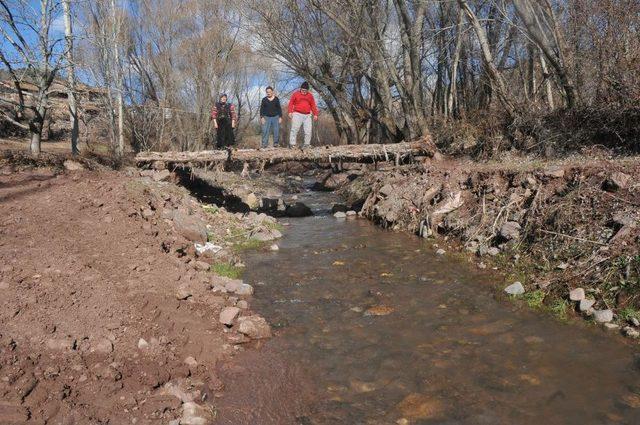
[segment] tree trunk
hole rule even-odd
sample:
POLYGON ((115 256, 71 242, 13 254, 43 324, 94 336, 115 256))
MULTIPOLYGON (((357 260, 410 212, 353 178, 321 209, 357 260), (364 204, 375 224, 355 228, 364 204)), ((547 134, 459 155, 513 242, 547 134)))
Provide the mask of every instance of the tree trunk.
POLYGON ((31 133, 30 152, 34 155, 39 155, 41 152, 41 132, 35 131, 31 131, 31 133))
POLYGON ((113 55, 114 61, 116 84, 117 125, 117 141, 115 151, 117 157, 122 157, 124 152, 124 113, 123 90, 123 76, 120 62, 119 43, 119 29, 117 25, 117 12, 115 2, 115 0, 111 0, 112 16, 113 55))
POLYGON ((525 86, 527 98, 531 100, 536 101, 536 95, 537 87, 535 71, 535 66, 536 50, 532 44, 533 43, 528 43, 527 49, 528 57, 528 66, 527 70, 528 78, 527 80, 528 82, 525 86))
POLYGON ((462 40, 463 28, 462 30, 463 14, 462 9, 459 9, 457 16, 456 32, 456 42, 451 66, 450 77, 450 82, 448 90, 447 103, 447 108, 450 115, 453 115, 454 103, 457 93, 457 71, 462 44, 462 40))
POLYGON ((543 74, 545 89, 547 103, 550 109, 553 110, 555 106, 554 105, 553 93, 552 89, 551 78, 544 56, 541 52, 540 57, 541 69, 543 74))
POLYGON ((64 18, 65 26, 66 58, 68 67, 67 71, 68 87, 68 103, 71 128, 71 148, 73 156, 79 154, 78 143, 79 131, 79 127, 75 86, 75 73, 73 43, 73 33, 71 15, 70 0, 63 0, 64 18))
POLYGON ((480 45, 482 53, 483 61, 487 69, 487 73, 502 105, 509 116, 512 117, 516 114, 516 108, 512 100, 507 94, 506 85, 502 77, 494 63, 489 42, 485 31, 481 25, 475 14, 470 8, 466 0, 458 0, 458 4, 465 12, 470 22, 474 29, 480 45))

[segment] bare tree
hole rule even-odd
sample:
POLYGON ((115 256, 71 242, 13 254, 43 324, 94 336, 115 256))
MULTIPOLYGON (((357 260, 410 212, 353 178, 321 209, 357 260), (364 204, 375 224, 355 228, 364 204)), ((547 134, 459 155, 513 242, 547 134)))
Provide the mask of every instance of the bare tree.
POLYGON ((568 107, 573 108, 576 103, 576 95, 575 90, 565 63, 563 44, 561 33, 551 5, 549 0, 514 0, 514 5, 517 13, 523 22, 525 26, 527 34, 535 43, 544 55, 541 59, 549 62, 554 69, 563 90, 565 99, 568 107))
POLYGON ((79 131, 79 125, 76 92, 74 53, 74 37, 72 24, 71 7, 71 0, 62 0, 64 13, 65 31, 66 51, 67 73, 68 86, 67 89, 68 103, 71 127, 71 152, 75 155, 79 153, 78 145, 79 131))
POLYGON ((466 0, 458 0, 459 7, 464 11, 476 34, 481 48, 483 62, 487 70, 492 86, 505 110, 512 117, 516 112, 516 107, 512 99, 508 94, 505 82, 494 61, 491 47, 485 30, 480 23, 476 15, 469 6, 466 0))
POLYGON ((0 101, 9 104, 15 108, 16 114, 12 116, 3 111, 3 115, 15 125, 30 132, 30 152, 36 155, 40 153, 43 128, 48 108, 48 99, 51 86, 62 65, 63 54, 59 54, 58 47, 63 40, 52 36, 51 27, 60 10, 60 2, 52 0, 38 0, 36 10, 34 2, 23 0, 0 0, 0 32, 7 42, 0 44, 0 60, 7 69, 17 93, 17 100, 1 97, 0 101), (30 83, 37 87, 34 94, 24 95, 23 86, 30 83), (25 125, 23 117, 28 121, 25 125))

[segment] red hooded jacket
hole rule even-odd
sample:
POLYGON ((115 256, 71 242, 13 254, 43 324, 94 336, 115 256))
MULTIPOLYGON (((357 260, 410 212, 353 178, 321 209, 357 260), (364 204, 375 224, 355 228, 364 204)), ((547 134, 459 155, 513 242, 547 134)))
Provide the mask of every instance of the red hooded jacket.
POLYGON ((314 116, 318 116, 318 111, 316 103, 313 95, 309 92, 303 94, 299 91, 294 92, 290 99, 288 106, 288 112, 291 113, 298 112, 296 113, 306 114, 313 113, 314 116))

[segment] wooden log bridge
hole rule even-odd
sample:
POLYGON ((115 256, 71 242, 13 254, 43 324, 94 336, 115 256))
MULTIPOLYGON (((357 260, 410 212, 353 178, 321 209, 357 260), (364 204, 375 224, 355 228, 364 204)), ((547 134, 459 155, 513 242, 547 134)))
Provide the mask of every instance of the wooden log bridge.
POLYGON ((393 161, 397 164, 403 163, 416 157, 432 157, 436 152, 435 145, 429 140, 420 140, 420 141, 384 144, 348 145, 313 147, 302 150, 298 148, 239 149, 198 151, 194 152, 181 152, 177 151, 159 152, 141 152, 136 157, 136 161, 139 166, 152 165, 156 163, 162 163, 166 166, 207 166, 232 162, 248 164, 259 164, 261 169, 267 164, 274 164, 286 162, 345 163, 349 162, 368 163, 393 161))

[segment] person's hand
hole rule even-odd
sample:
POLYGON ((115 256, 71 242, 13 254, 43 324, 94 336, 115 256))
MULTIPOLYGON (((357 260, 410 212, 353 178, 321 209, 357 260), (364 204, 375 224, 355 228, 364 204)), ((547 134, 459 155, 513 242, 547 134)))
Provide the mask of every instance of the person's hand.
POLYGON ((231 124, 232 129, 235 129, 236 128, 236 124, 233 120, 232 122, 232 126, 231 124))
POLYGON ((278 121, 280 125, 282 122, 282 117, 281 118, 280 116, 278 121))
POLYGON ((214 128, 217 129, 218 129, 218 125, 215 121, 214 123, 214 128))
POLYGON ((293 115, 292 113, 289 113, 288 116, 290 119, 294 116, 293 115))
POLYGON ((263 117, 261 117, 261 123, 263 126, 266 122, 266 119, 263 117))
POLYGON ((318 121, 318 116, 316 115, 314 115, 313 119, 314 121, 318 121))

